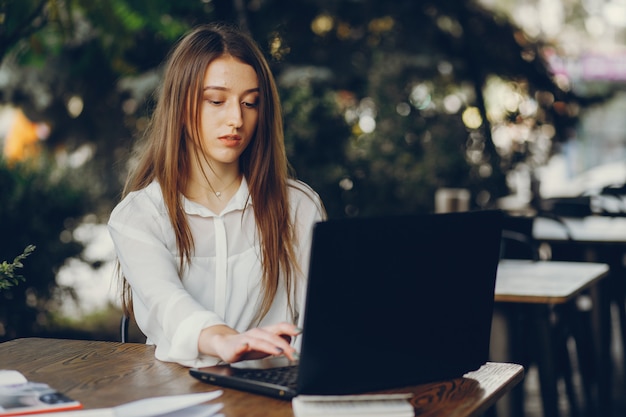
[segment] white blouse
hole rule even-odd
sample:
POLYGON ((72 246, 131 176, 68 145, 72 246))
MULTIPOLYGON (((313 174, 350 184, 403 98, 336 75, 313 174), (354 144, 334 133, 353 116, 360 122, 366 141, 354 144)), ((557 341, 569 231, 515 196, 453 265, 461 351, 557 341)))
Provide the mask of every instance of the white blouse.
MULTIPOLYGON (((221 214, 216 214, 207 208, 190 200, 183 200, 195 246, 190 265, 185 269, 181 280, 178 273, 179 256, 173 231, 158 183, 154 182, 145 188, 131 193, 122 200, 112 212, 108 225, 122 271, 132 288, 135 319, 140 329, 147 337, 147 343, 156 345, 156 358, 163 361, 175 362, 192 367, 210 366, 219 362, 219 358, 199 354, 197 345, 201 329, 224 323, 242 333, 252 327, 254 317, 260 305, 262 269, 260 259, 260 245, 246 179, 221 214)), ((302 326, 301 320, 309 261, 313 225, 325 216, 319 196, 304 183, 290 180, 288 189, 291 218, 295 228, 296 253, 300 267, 295 269, 296 284, 291 296, 295 304, 296 317, 291 317, 284 288, 280 286, 271 308, 259 325, 272 324, 283 321, 294 322, 302 326)))

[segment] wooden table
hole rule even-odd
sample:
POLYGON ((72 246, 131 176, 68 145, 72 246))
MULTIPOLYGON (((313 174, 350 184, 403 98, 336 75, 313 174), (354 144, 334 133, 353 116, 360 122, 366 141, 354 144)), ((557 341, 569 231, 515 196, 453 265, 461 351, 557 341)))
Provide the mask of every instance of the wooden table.
MULTIPOLYGON (((537 359, 538 363, 544 415, 549 416, 558 416, 557 370, 554 358, 555 342, 551 324, 552 306, 559 305, 572 304, 576 296, 588 289, 593 297, 593 309, 598 312, 593 316, 598 320, 594 322, 595 336, 595 362, 602 375, 610 373, 610 362, 606 356, 601 354, 602 350, 598 345, 604 341, 610 322, 608 316, 598 311, 608 309, 608 302, 602 300, 598 291, 598 283, 609 274, 609 265, 598 263, 519 260, 501 260, 498 269, 495 291, 495 302, 517 307, 516 312, 522 312, 531 322, 541 353, 537 359)), ((598 403, 603 411, 610 410, 611 394, 609 382, 600 385, 597 391, 598 403)), ((510 342, 513 352, 527 341, 513 337, 510 342)), ((518 398, 515 407, 521 407, 521 399, 518 398)), ((513 360, 518 356, 514 352, 513 360)))
MULTIPOLYGON (((84 404, 87 409, 114 406, 134 400, 156 396, 212 391, 221 388, 200 382, 188 375, 188 369, 177 364, 160 362, 154 358, 154 347, 142 344, 35 338, 14 339, 0 344, 0 369, 17 369, 30 380, 47 383, 84 404)), ((389 392, 414 392, 412 402, 418 416, 479 417, 500 398, 523 379, 523 367, 517 364, 488 362, 479 369, 459 378, 395 390, 389 392)), ((223 414, 228 417, 243 416, 293 416, 290 402, 224 388, 224 394, 215 401, 224 403, 223 414)))

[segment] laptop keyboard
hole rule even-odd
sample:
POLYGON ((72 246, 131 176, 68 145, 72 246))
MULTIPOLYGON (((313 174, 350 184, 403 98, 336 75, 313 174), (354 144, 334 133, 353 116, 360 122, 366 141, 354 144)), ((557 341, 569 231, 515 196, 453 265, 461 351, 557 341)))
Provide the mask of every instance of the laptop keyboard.
POLYGON ((297 374, 298 366, 286 366, 284 367, 280 367, 265 369, 239 369, 236 376, 246 379, 250 379, 295 389, 297 381, 297 374))

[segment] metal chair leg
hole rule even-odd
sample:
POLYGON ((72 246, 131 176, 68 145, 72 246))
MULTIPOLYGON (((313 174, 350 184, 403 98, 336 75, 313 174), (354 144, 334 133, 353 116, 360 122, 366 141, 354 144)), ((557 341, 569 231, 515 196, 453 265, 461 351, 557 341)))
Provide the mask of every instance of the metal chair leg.
POLYGON ((122 343, 124 343, 128 342, 129 321, 130 321, 129 317, 126 315, 122 315, 120 322, 120 338, 122 343))

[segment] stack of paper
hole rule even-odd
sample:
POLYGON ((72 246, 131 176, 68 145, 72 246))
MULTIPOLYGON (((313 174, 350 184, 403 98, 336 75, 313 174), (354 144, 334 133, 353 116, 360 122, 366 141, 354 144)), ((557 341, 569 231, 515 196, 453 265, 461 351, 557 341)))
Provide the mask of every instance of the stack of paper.
POLYGON ((73 412, 64 417, 216 417, 222 415, 217 413, 222 409, 223 403, 205 404, 205 403, 221 396, 222 391, 220 390, 210 392, 186 394, 156 397, 152 397, 130 402, 111 408, 85 410, 86 412, 95 411, 99 411, 98 416, 92 416, 88 415, 82 416, 73 412), (101 414, 104 412, 108 414, 101 414))
POLYGON ((330 416, 353 417, 361 416, 372 417, 415 417, 414 409, 409 400, 413 394, 408 394, 384 394, 362 395, 319 396, 303 395, 299 395, 292 400, 292 408, 296 417, 315 417, 322 416, 326 417, 330 416))

